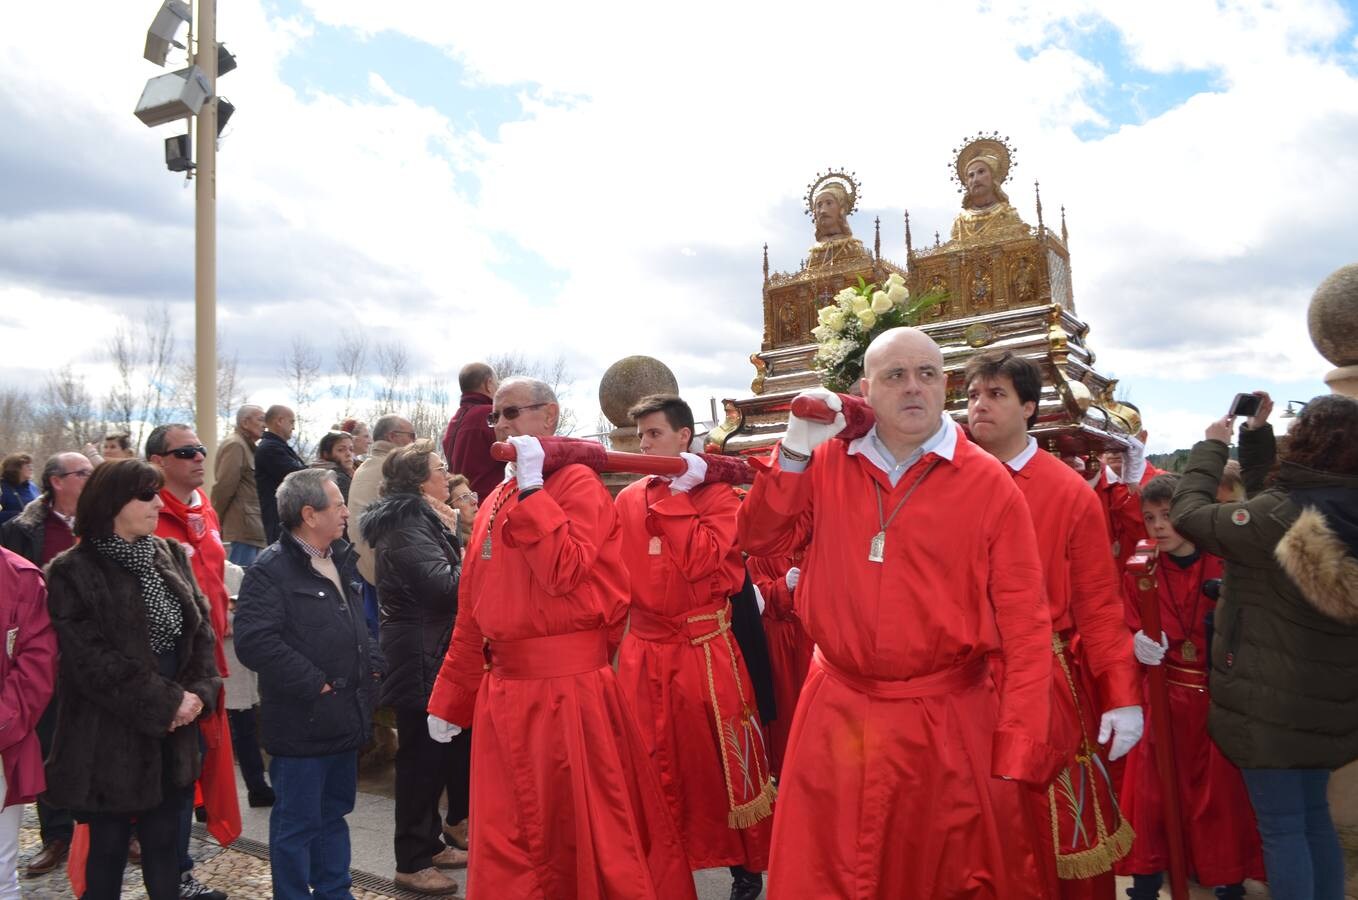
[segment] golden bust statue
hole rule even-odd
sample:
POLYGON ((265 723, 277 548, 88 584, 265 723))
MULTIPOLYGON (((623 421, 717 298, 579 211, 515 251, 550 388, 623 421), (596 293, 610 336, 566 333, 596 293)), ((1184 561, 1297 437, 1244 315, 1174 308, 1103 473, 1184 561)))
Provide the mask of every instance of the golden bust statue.
POLYGON ((847 217, 856 207, 858 187, 852 176, 838 171, 819 176, 810 186, 806 197, 808 213, 814 221, 816 242, 808 251, 807 268, 817 268, 852 259, 865 258, 869 255, 861 242, 854 238, 847 217))
POLYGON ((956 163, 957 177, 964 191, 963 208, 954 222, 950 239, 962 244, 987 243, 1027 234, 1029 229, 1012 206, 1002 187, 1010 167, 1011 153, 1005 142, 992 138, 978 138, 967 144, 958 155, 956 163))

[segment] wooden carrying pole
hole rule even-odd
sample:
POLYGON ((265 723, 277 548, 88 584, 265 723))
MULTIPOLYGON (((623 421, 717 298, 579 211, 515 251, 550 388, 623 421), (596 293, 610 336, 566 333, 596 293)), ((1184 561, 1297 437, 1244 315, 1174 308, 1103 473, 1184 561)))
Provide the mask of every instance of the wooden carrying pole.
MULTIPOLYGON (((1189 900, 1186 869, 1186 857, 1176 770, 1172 741, 1172 729, 1164 665, 1147 666, 1151 727, 1151 737, 1154 743, 1155 761, 1160 778, 1165 831, 1168 848, 1170 885, 1172 900, 1189 900)), ((1140 541, 1133 556, 1126 562, 1126 569, 1135 579, 1139 597, 1139 605, 1143 632, 1158 639, 1162 632, 1157 584, 1157 549, 1152 541, 1140 541)))
MULTIPOLYGON (((598 471, 648 475, 675 476, 682 475, 687 469, 687 464, 683 458, 613 451, 607 451, 605 465, 598 471)), ((491 456, 498 461, 510 462, 516 459, 516 451, 512 444, 505 442, 497 442, 492 445, 491 456)))

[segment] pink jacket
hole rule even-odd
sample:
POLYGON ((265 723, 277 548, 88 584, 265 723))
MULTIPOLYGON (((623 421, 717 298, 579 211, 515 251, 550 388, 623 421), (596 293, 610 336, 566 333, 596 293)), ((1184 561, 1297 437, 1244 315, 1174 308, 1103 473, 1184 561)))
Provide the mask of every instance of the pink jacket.
POLYGON ((7 787, 4 806, 33 801, 46 787, 43 759, 35 727, 53 695, 58 659, 57 638, 50 622, 41 570, 20 556, 0 547, 0 627, 5 646, 0 649, 0 756, 3 760, 5 782, 7 787))

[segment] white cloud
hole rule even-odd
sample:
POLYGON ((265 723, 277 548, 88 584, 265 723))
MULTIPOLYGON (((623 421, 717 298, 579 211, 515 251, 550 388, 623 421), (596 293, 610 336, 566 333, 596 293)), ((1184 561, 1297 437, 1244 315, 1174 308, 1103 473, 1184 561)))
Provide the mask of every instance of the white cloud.
MULTIPOLYGON (((1325 371, 1300 325, 1310 290, 1328 271, 1349 260, 1358 218, 1348 199, 1358 178, 1358 79, 1328 54, 1348 26, 1338 5, 1199 2, 844 6, 828 21, 823 4, 682 6, 546 4, 510 8, 434 5, 421 9, 351 0, 316 0, 287 18, 247 0, 222 7, 218 31, 242 62, 220 85, 238 108, 219 155, 222 328, 237 341, 274 340, 305 331, 320 341, 355 322, 409 342, 420 366, 451 372, 470 358, 501 350, 570 358, 580 379, 574 401, 590 407, 598 375, 616 358, 640 351, 668 361, 695 407, 706 409, 706 395, 745 396, 761 329, 760 247, 767 239, 774 269, 794 269, 812 237, 799 194, 818 168, 844 164, 864 180, 864 209, 853 225, 865 237, 878 211, 898 236, 900 210, 910 206, 916 239, 947 228, 958 203, 946 169, 955 142, 978 129, 1000 129, 1023 151, 1009 193, 1031 221, 1031 179, 1041 177, 1049 224, 1062 202, 1070 209, 1076 297, 1096 352, 1128 382, 1178 366, 1188 377, 1276 368, 1304 378, 1325 371), (367 95, 343 96, 320 83, 301 93, 281 80, 282 63, 301 43, 319 39, 320 26, 402 34, 437 46, 466 68, 469 83, 518 90, 524 116, 480 134, 401 94, 382 71, 367 72, 367 95), (1210 69, 1221 87, 1093 142, 1076 139, 1075 128, 1111 126, 1098 94, 1112 89, 1103 62, 1082 56, 1077 35, 1095 25, 1117 29, 1137 64, 1155 74, 1210 69)), ((116 4, 81 4, 87 24, 58 55, 36 42, 41 14, 25 6, 11 12, 0 45, 0 71, 19 121, 41 124, 116 209, 41 209, 0 214, 0 246, 9 246, 27 298, 81 294, 86 308, 105 311, 138 296, 118 276, 152 251, 173 257, 192 225, 192 197, 159 168, 159 139, 129 115, 132 101, 153 67, 137 58, 145 23, 116 4), (74 76, 68 60, 81 58, 97 76, 74 76)), ((161 291, 191 296, 191 271, 183 258, 157 264, 161 291)), ((266 366, 251 377, 262 392, 277 380, 266 366)))

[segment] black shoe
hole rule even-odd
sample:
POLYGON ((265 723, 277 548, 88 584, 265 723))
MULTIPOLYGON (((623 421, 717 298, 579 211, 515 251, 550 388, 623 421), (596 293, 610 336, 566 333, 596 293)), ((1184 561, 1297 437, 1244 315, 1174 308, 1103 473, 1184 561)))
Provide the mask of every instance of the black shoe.
POLYGON ((205 806, 196 806, 194 810, 194 817, 197 822, 202 823, 206 823, 207 819, 207 814, 205 806))
POLYGON ((276 796, 274 790, 266 784, 259 789, 249 789, 247 792, 248 807, 257 808, 271 807, 275 804, 276 796))
POLYGON ((1216 898, 1222 898, 1222 900, 1244 900, 1246 893, 1243 883, 1236 883, 1229 885, 1219 886, 1215 888, 1214 893, 1216 898))
POLYGON ((733 883, 729 900, 757 900, 763 892, 764 885, 762 873, 751 872, 739 866, 731 866, 730 870, 733 877, 733 883))
POLYGON ((228 900, 228 895, 224 892, 212 889, 202 884, 195 879, 191 872, 186 872, 182 875, 179 891, 179 898, 192 898, 192 900, 228 900))
POLYGON ((1159 896, 1160 890, 1163 884, 1163 873, 1157 873, 1152 875, 1140 874, 1133 875, 1133 886, 1125 892, 1130 900, 1156 900, 1159 896))

